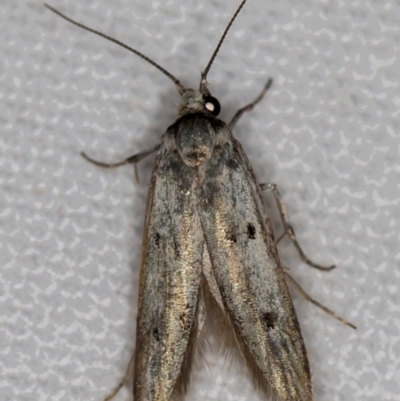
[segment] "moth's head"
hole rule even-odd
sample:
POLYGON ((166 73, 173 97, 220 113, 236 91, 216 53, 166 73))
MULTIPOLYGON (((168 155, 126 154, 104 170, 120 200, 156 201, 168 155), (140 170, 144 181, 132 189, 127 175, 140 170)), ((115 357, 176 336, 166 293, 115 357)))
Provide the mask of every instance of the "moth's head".
POLYGON ((219 102, 216 98, 211 95, 206 86, 206 83, 200 85, 199 90, 188 89, 184 88, 180 93, 181 95, 181 102, 178 108, 179 117, 190 113, 196 113, 200 112, 209 113, 214 116, 218 116, 221 110, 221 107, 219 102))

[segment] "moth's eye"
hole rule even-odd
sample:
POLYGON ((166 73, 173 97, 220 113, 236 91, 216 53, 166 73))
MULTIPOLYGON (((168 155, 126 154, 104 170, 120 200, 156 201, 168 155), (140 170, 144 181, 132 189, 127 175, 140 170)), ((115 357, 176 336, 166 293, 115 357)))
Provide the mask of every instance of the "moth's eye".
POLYGON ((206 96, 204 99, 204 105, 205 109, 212 113, 215 117, 216 116, 220 113, 221 109, 221 107, 219 101, 215 98, 211 96, 206 96))

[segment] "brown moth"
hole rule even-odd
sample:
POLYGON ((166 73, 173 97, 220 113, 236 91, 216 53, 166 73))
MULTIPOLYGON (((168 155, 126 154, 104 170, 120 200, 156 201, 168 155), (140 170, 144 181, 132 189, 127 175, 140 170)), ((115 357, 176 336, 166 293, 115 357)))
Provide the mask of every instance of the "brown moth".
POLYGON ((133 395, 135 401, 168 401, 183 396, 188 386, 192 362, 202 329, 209 320, 228 347, 236 347, 249 368, 255 383, 266 395, 271 393, 280 401, 313 401, 313 394, 310 368, 300 328, 287 286, 287 281, 291 282, 307 299, 346 324, 353 326, 310 297, 285 271, 279 259, 276 244, 285 234, 292 240, 303 261, 313 267, 327 271, 334 267, 322 267, 310 261, 299 246, 276 185, 258 183, 251 165, 239 142, 232 136, 232 130, 241 116, 261 101, 271 84, 269 79, 258 97, 252 102, 239 110, 228 124, 218 119, 220 105, 207 88, 207 74, 231 25, 247 0, 244 0, 233 15, 201 77, 199 90, 187 89, 172 74, 138 51, 110 37, 74 21, 47 5, 46 7, 71 23, 108 39, 140 56, 167 76, 174 82, 181 97, 177 119, 164 133, 158 145, 118 163, 110 164, 96 161, 83 154, 88 161, 103 167, 115 167, 127 164, 135 164, 152 153, 157 153, 149 189, 142 252, 136 342, 136 350, 123 380, 105 400, 110 400, 133 375, 133 395), (284 234, 276 242, 262 193, 263 190, 272 190, 278 205, 284 228, 284 234))

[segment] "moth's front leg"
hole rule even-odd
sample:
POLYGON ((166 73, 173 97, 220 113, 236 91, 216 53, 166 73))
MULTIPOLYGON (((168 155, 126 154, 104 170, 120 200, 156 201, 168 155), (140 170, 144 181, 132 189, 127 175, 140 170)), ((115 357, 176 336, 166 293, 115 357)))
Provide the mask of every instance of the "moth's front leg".
POLYGON ((136 165, 138 163, 145 158, 159 150, 161 145, 158 144, 152 148, 142 151, 127 158, 119 162, 113 163, 102 162, 94 159, 90 157, 85 153, 81 152, 82 157, 89 162, 97 166, 105 168, 114 168, 129 164, 134 164, 135 177, 136 181, 139 181, 136 165))
POLYGON ((262 91, 261 92, 257 97, 257 98, 250 103, 243 107, 238 110, 233 117, 228 125, 228 127, 232 130, 238 121, 242 116, 245 112, 251 111, 264 97, 271 86, 273 81, 270 77, 264 86, 262 91))

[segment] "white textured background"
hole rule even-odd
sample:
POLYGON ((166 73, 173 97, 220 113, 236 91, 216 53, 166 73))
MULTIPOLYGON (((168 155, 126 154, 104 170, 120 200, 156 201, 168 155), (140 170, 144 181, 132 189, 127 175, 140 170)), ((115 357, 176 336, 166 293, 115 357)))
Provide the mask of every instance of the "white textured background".
MULTIPOLYGON (((0 126, 0 397, 1 401, 88 400, 100 401, 123 374, 134 345, 138 272, 145 202, 152 158, 139 165, 141 182, 135 184, 131 167, 104 171, 84 161, 78 153, 83 150, 100 160, 117 161, 157 143, 163 130, 174 121, 178 94, 167 78, 133 55, 62 20, 42 7, 42 1, 1 1, 0 126)), ((261 182, 278 183, 297 233, 306 252, 317 261, 339 265, 331 274, 322 274, 301 264, 289 241, 280 245, 281 257, 304 287, 316 298, 358 325, 354 332, 293 294, 312 366, 317 401, 400 400, 400 273, 399 269, 400 141, 399 137, 400 5, 398 1, 249 0, 233 27, 209 75, 210 89, 223 105, 222 118, 228 120, 240 106, 253 99, 269 76, 276 80, 266 100, 240 121, 235 132, 248 154, 261 182)), ((190 86, 197 86, 200 74, 238 1, 69 0, 50 3, 70 16, 141 49, 190 86)), ((254 391, 243 367, 230 369, 216 353, 209 356, 208 370, 196 368, 187 400, 261 400, 254 391)), ((117 400, 132 400, 129 391, 123 390, 117 400)), ((274 221, 280 221, 273 201, 269 197, 274 221)))

